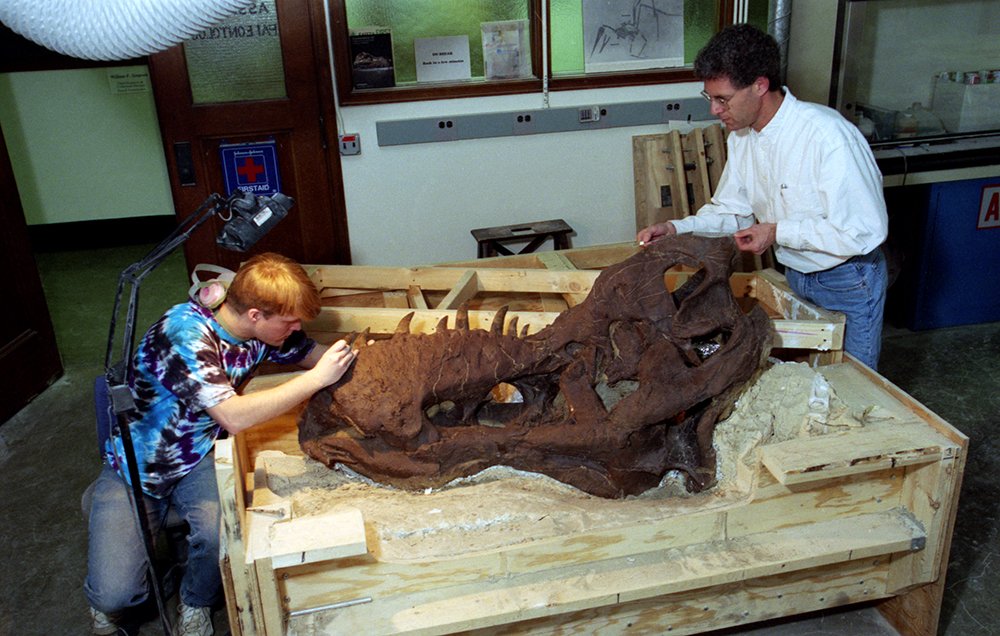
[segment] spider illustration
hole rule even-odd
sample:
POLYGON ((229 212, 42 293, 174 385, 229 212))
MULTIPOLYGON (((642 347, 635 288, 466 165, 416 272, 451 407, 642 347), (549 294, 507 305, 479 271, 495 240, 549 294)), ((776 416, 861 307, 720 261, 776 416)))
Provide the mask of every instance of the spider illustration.
POLYGON ((642 31, 644 12, 652 14, 651 22, 655 25, 655 39, 659 40, 661 34, 660 27, 660 17, 674 15, 657 7, 657 0, 635 0, 632 5, 631 14, 621 14, 623 20, 616 26, 605 24, 599 26, 591 52, 591 56, 603 52, 609 46, 619 46, 623 43, 627 43, 629 55, 636 58, 642 57, 648 43, 648 39, 642 31))

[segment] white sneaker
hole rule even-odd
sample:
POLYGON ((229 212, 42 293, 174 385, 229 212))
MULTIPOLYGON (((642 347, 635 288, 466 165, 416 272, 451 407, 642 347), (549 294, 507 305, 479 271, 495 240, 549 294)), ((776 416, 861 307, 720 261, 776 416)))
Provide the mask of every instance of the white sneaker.
POLYGON ((179 619, 176 628, 176 632, 177 636, 212 636, 214 632, 211 617, 211 610, 207 607, 190 607, 180 602, 178 608, 179 619))
POLYGON ((90 610, 92 633, 98 636, 112 636, 118 634, 118 627, 116 623, 116 617, 111 616, 91 607, 90 610))

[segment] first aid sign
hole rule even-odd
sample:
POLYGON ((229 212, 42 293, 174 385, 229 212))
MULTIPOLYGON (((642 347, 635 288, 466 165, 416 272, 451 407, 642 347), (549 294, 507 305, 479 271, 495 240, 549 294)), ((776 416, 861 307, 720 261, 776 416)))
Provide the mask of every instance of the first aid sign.
POLYGON ((1000 184, 984 186, 981 198, 977 229, 981 229, 996 228, 1000 227, 1000 184))

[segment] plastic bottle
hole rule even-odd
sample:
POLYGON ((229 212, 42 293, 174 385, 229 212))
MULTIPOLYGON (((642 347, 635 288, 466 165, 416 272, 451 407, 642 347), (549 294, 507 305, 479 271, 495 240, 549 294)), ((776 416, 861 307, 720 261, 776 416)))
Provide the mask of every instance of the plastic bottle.
POLYGON ((856 125, 867 140, 870 141, 874 140, 875 136, 875 125, 873 121, 867 117, 861 115, 858 120, 856 125))
MULTIPOLYGON (((898 139, 903 139, 916 137, 918 132, 918 119, 912 107, 898 112, 895 119, 894 138, 898 139)), ((918 102, 914 106, 921 106, 918 102)))
POLYGON ((931 135, 944 133, 944 128, 940 119, 935 113, 928 109, 924 108, 920 102, 914 102, 910 109, 917 121, 916 131, 919 136, 931 135))

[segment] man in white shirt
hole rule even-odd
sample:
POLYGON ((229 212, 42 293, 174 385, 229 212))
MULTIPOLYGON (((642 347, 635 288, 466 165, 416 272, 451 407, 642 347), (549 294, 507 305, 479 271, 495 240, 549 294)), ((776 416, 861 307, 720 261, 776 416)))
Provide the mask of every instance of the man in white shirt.
POLYGON ((711 110, 729 130, 727 162, 713 198, 693 216, 652 225, 636 234, 641 245, 675 233, 731 233, 741 250, 761 254, 773 245, 778 262, 784 265, 788 283, 798 296, 814 304, 846 315, 845 350, 873 369, 878 365, 888 269, 880 248, 887 235, 888 223, 880 173, 870 148, 858 129, 831 108, 797 100, 779 81, 780 53, 775 39, 748 24, 732 25, 716 34, 696 58, 693 70, 704 83, 703 96, 711 102, 711 110))

